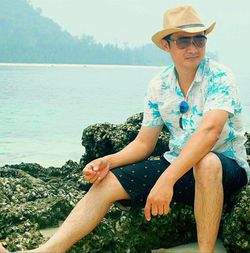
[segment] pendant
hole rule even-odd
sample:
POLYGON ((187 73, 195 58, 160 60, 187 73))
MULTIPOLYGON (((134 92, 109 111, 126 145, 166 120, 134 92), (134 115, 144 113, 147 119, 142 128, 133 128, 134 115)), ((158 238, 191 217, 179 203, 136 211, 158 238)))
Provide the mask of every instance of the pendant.
POLYGON ((181 102, 179 108, 181 114, 184 114, 188 111, 189 107, 188 103, 184 100, 184 101, 181 102))

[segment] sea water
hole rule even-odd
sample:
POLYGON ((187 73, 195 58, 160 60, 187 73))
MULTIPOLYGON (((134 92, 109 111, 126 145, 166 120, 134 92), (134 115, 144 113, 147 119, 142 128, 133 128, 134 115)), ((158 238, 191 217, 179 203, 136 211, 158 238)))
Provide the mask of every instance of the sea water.
MULTIPOLYGON (((7 164, 16 164, 22 162, 36 162, 46 167, 51 166, 61 166, 70 159, 78 162, 84 152, 84 148, 81 144, 81 138, 83 129, 92 124, 106 122, 120 124, 135 113, 142 112, 144 96, 150 79, 162 69, 161 67, 101 66, 80 65, 76 66, 52 65, 6 65, 0 67, 0 166, 7 164)), ((249 73, 241 73, 238 78, 241 96, 244 109, 244 117, 246 128, 250 132, 250 87, 246 85, 249 83, 250 77, 249 73)))

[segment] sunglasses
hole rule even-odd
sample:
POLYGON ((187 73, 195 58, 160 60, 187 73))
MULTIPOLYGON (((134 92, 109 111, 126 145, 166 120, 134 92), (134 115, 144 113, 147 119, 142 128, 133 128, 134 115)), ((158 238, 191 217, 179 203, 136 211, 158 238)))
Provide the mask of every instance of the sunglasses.
POLYGON ((196 47, 201 48, 203 48, 205 46, 207 39, 207 37, 203 35, 196 35, 198 36, 185 37, 181 37, 175 40, 170 39, 168 36, 164 38, 167 41, 175 43, 178 49, 184 49, 191 45, 193 43, 196 47))
POLYGON ((184 114, 188 112, 189 108, 189 105, 185 100, 181 102, 179 106, 179 110, 181 114, 180 118, 179 119, 179 126, 182 130, 183 129, 183 125, 182 118, 184 114))

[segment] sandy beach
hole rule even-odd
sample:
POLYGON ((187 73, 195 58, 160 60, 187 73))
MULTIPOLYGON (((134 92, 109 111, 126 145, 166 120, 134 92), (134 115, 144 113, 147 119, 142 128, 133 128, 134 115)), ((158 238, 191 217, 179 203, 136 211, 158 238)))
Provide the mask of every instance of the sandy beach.
MULTIPOLYGON (((192 253, 198 252, 198 244, 196 243, 189 243, 187 244, 186 244, 171 248, 167 249, 160 249, 152 250, 152 253, 192 253)), ((55 233, 58 228, 49 228, 41 230, 41 233, 46 237, 50 237, 55 233)), ((214 253, 226 253, 226 251, 223 245, 221 240, 218 239, 216 245, 216 247, 214 253)))
MULTIPOLYGON (((186 244, 175 247, 168 249, 164 249, 152 250, 152 253, 187 253, 193 253, 197 252, 198 253, 198 244, 196 243, 188 243, 190 244, 186 244)), ((226 251, 221 241, 222 240, 217 240, 216 246, 214 252, 215 253, 226 253, 226 251)))

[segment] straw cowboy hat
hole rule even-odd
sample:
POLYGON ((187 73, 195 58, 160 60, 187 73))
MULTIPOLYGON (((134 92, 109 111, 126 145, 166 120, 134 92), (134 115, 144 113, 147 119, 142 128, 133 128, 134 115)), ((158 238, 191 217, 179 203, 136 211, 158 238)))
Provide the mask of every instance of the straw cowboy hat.
POLYGON ((159 48, 164 49, 161 40, 168 35, 169 35, 176 32, 187 32, 189 33, 204 32, 205 35, 209 33, 213 30, 216 23, 216 22, 213 23, 209 26, 205 26, 202 22, 199 16, 195 10, 190 6, 179 6, 181 7, 172 8, 165 12, 163 20, 163 29, 152 36, 152 40, 159 48))

